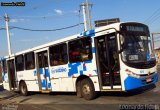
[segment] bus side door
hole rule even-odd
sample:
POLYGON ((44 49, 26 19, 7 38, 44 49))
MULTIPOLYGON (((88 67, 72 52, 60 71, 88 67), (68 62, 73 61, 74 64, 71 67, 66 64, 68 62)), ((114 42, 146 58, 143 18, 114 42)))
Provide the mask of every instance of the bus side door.
POLYGON ((97 37, 95 39, 96 53, 97 65, 99 73, 100 80, 102 89, 121 89, 120 75, 119 68, 119 61, 117 49, 117 43, 116 34, 114 33, 110 33, 112 34, 108 34, 97 37))
POLYGON ((7 61, 8 69, 8 75, 10 87, 11 90, 15 90, 17 87, 17 86, 16 82, 17 84, 16 80, 17 78, 15 70, 15 66, 14 59, 10 60, 7 61))
POLYGON ((41 84, 39 85, 41 85, 40 89, 43 91, 44 90, 49 90, 50 92, 51 88, 51 85, 50 76, 48 62, 48 54, 47 49, 46 51, 38 52, 36 56, 37 56, 37 69, 39 76, 40 79, 39 80, 41 84))

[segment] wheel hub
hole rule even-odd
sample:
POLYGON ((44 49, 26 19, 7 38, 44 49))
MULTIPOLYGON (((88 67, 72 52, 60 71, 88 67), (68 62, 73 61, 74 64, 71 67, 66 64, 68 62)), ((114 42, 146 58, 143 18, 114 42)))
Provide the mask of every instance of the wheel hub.
POLYGON ((90 93, 90 89, 88 85, 84 85, 83 88, 83 92, 85 95, 89 95, 90 93))

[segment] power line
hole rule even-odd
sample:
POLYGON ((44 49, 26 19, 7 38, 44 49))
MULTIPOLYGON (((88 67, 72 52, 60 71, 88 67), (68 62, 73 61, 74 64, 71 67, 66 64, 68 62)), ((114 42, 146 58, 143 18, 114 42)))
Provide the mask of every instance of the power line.
MULTIPOLYGON (((0 29, 1 30, 5 30, 7 29, 3 27, 1 28, 0 29)), ((9 29, 15 29, 13 27, 9 27, 9 29)))
POLYGON ((159 8, 155 11, 154 11, 152 15, 147 18, 144 22, 146 23, 150 23, 150 22, 154 21, 155 17, 157 18, 158 14, 159 16, 160 8, 159 8))
POLYGON ((6 30, 6 28, 0 28, 0 30, 6 30))
MULTIPOLYGON (((9 29, 18 29, 28 31, 57 31, 71 28, 78 26, 84 23, 78 23, 80 24, 76 24, 71 26, 63 27, 65 28, 52 29, 48 30, 50 29, 45 30, 31 29, 19 27, 14 26, 10 26, 9 29)), ((0 28, 0 30, 6 30, 6 28, 0 28)))
POLYGON ((151 25, 152 24, 160 18, 160 16, 157 16, 157 18, 156 16, 150 24, 151 25))

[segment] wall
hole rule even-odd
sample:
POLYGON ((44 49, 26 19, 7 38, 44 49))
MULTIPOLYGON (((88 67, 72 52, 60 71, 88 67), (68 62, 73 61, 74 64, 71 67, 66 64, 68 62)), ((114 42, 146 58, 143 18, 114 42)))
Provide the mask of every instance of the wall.
POLYGON ((154 51, 157 62, 158 65, 160 65, 160 48, 156 49, 154 51))

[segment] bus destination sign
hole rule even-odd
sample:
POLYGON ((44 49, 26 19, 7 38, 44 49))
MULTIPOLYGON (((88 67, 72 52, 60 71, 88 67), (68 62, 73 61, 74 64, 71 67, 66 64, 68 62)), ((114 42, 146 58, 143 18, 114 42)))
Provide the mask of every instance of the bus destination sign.
POLYGON ((121 24, 121 29, 122 31, 135 32, 148 32, 148 27, 146 25, 138 24, 132 24, 134 23, 130 24, 129 23, 127 24, 121 24))

